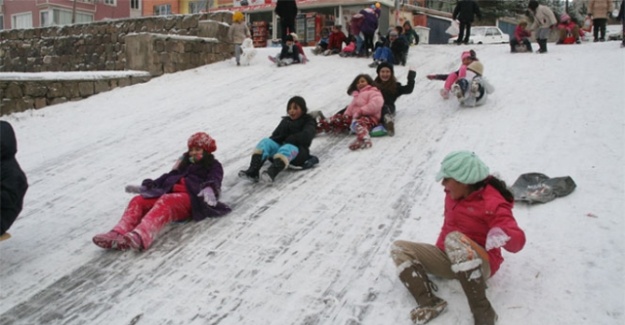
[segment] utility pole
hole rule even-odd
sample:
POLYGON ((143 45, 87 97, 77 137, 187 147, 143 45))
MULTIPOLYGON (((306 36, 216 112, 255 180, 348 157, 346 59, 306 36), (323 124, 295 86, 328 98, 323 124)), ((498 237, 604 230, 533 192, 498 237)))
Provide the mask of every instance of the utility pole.
POLYGON ((72 18, 71 23, 73 24, 75 23, 76 15, 76 1, 78 0, 73 0, 72 13, 72 18))

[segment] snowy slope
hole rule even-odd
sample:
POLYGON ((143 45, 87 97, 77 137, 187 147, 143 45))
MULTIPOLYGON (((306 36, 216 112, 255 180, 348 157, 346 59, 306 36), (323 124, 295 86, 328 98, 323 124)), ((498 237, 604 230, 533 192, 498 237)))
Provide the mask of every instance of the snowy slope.
MULTIPOLYGON (((312 152, 322 159, 317 168, 303 172, 285 172, 272 187, 238 180, 237 171, 247 166, 253 146, 276 127, 291 95, 303 95, 310 107, 330 115, 348 103, 347 86, 359 72, 375 73, 366 59, 312 56, 309 64, 276 69, 265 59, 277 49, 260 49, 251 67, 236 67, 231 60, 157 78, 149 82, 104 93, 86 99, 4 117, 15 127, 19 143, 18 158, 30 181, 24 210, 10 231, 14 237, 0 244, 0 324, 218 324, 222 325, 303 324, 410 324, 409 312, 415 303, 397 279, 388 251, 393 240, 401 239, 434 243, 442 222, 443 189, 433 178, 443 157, 452 150, 473 149, 509 185, 523 172, 541 172, 553 177, 570 175, 579 187, 570 195, 543 205, 516 205, 514 212, 529 241, 519 254, 504 253, 505 263, 490 281, 487 293, 503 324, 621 324, 625 323, 624 222, 625 199, 625 52, 614 42, 550 47, 549 55, 509 54, 507 45, 474 46, 496 91, 484 107, 460 109, 454 100, 442 101, 437 93, 442 83, 425 79, 425 74, 450 72, 458 67, 460 52, 469 47, 422 45, 412 48, 408 61, 418 72, 415 92, 398 100, 397 136, 374 139, 373 149, 353 153, 346 148, 352 138, 321 135, 313 143, 312 152), (187 138, 196 131, 207 131, 218 141, 216 156, 224 166, 223 201, 233 206, 233 212, 224 218, 167 226, 148 252, 106 252, 91 243, 92 235, 111 230, 131 197, 123 187, 166 172, 185 148, 187 138)), ((431 324, 473 324, 470 312, 459 282, 437 280, 440 296, 449 302, 448 309, 431 324)), ((404 84, 408 67, 395 67, 398 79, 404 84)))

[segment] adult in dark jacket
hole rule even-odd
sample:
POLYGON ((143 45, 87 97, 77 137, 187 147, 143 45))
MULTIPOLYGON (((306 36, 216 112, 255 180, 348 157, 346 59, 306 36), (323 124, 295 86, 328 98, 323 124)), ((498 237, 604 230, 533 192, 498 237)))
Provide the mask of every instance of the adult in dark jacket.
POLYGON ((478 5, 475 1, 471 0, 459 0, 456 5, 453 13, 452 18, 459 21, 459 34, 456 43, 459 44, 463 43, 468 45, 470 37, 471 25, 474 20, 474 15, 481 19, 481 13, 478 5))
POLYGON ((308 114, 306 103, 303 97, 298 96, 294 96, 287 102, 287 116, 282 117, 281 121, 270 137, 264 138, 259 142, 254 150, 248 170, 241 170, 238 175, 243 178, 247 178, 255 182, 259 181, 259 176, 264 182, 272 183, 277 175, 290 165, 301 167, 304 166, 311 157, 309 151, 312 141, 316 134, 316 122, 314 118, 308 114), (264 162, 270 158, 273 160, 271 166, 260 175, 259 174, 260 170, 264 162))
POLYGON ((0 236, 6 239, 9 235, 6 232, 17 218, 23 207, 23 199, 28 188, 27 178, 15 157, 17 150, 17 143, 15 134, 11 124, 5 121, 0 121, 0 173, 1 177, 0 226, 0 236))
POLYGON ((375 81, 383 95, 384 103, 382 110, 382 116, 381 120, 389 136, 393 136, 395 132, 394 123, 394 117, 396 110, 395 102, 400 96, 410 94, 413 92, 415 84, 416 71, 411 68, 408 73, 407 80, 407 84, 403 85, 395 79, 393 65, 385 62, 377 66, 377 75, 375 81))
POLYGON ((119 222, 107 233, 99 234, 93 237, 93 241, 96 245, 106 249, 129 250, 127 249, 144 250, 149 248, 160 230, 169 222, 193 219, 199 221, 209 217, 219 217, 231 212, 230 206, 218 201, 220 195, 223 176, 223 168, 219 161, 214 158, 213 153, 217 148, 215 140, 204 132, 199 132, 192 135, 187 142, 188 150, 180 159, 171 171, 155 179, 145 179, 140 186, 130 185, 125 188, 127 192, 141 194, 134 197, 129 203, 119 222))
POLYGON ((296 33, 295 24, 295 19, 297 15, 298 10, 297 5, 295 0, 278 0, 275 9, 275 13, 280 17, 281 37, 282 42, 284 43, 288 34, 292 33, 296 33))
POLYGON ((380 8, 373 9, 371 8, 367 8, 360 11, 359 13, 363 15, 364 19, 360 27, 360 31, 362 32, 364 39, 363 53, 364 53, 368 56, 370 52, 374 50, 374 45, 373 41, 375 34, 375 32, 378 28, 378 21, 380 13, 380 8))

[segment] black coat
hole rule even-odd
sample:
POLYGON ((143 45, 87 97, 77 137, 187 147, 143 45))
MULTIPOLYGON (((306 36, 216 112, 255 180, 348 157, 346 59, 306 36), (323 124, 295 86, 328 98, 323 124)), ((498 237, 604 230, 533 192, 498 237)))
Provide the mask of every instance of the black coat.
POLYGON ((282 49, 280 53, 279 58, 281 60, 289 58, 294 60, 292 61, 295 63, 300 63, 300 59, 298 47, 293 43, 293 45, 289 46, 285 44, 282 47, 282 49))
POLYGON ((475 1, 471 0, 459 0, 454 10, 453 15, 453 19, 461 22, 470 23, 474 21, 474 15, 481 19, 481 13, 478 5, 475 1))
POLYGON ((299 119, 293 120, 287 116, 283 117, 280 123, 273 132, 270 139, 274 141, 280 145, 289 144, 296 146, 299 150, 299 155, 290 163, 300 167, 309 157, 309 149, 316 134, 316 122, 314 118, 307 114, 303 114, 299 119))
POLYGON ((0 184, 1 190, 0 213, 0 236, 8 230, 23 208, 23 199, 28 188, 28 184, 26 176, 15 157, 17 150, 17 143, 14 131, 11 125, 5 121, 0 121, 0 171, 1 179, 0 184))
POLYGON ((286 22, 294 23, 297 13, 298 9, 295 0, 278 0, 275 8, 275 12, 280 18, 282 20, 286 22))
POLYGON ((406 85, 401 85, 401 83, 397 82, 397 87, 395 93, 391 93, 383 89, 381 90, 384 100, 384 105, 388 107, 391 113, 395 114, 395 103, 398 98, 402 95, 410 94, 413 92, 415 84, 416 72, 411 70, 410 70, 407 77, 408 81, 406 85))

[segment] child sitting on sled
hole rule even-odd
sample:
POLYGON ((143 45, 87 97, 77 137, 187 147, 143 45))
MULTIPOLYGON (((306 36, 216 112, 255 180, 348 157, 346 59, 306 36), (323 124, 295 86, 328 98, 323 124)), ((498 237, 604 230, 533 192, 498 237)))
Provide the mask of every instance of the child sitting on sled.
POLYGON ((458 70, 448 74, 436 74, 426 75, 429 80, 445 80, 444 88, 439 91, 441 95, 444 99, 448 99, 451 88, 456 81, 457 80, 464 77, 466 73, 467 66, 473 62, 478 60, 475 51, 471 50, 462 53, 461 56, 462 64, 458 70))
POLYGON ((119 222, 107 233, 99 234, 93 237, 93 241, 96 245, 106 249, 114 249, 124 251, 129 249, 140 250, 145 250, 150 247, 159 231, 169 222, 192 219, 198 222, 208 217, 219 217, 231 212, 230 206, 218 201, 220 195, 223 176, 223 169, 221 163, 212 156, 217 147, 214 139, 204 132, 199 132, 192 135, 187 142, 188 150, 180 159, 171 171, 155 179, 145 179, 140 186, 130 185, 125 188, 128 193, 139 193, 129 203, 119 222))
POLYGON ((382 94, 371 77, 367 74, 359 74, 350 85, 347 92, 353 98, 351 102, 344 111, 340 111, 327 120, 323 119, 319 121, 318 130, 328 133, 342 133, 350 131, 357 135, 357 139, 348 146, 352 150, 357 150, 371 147, 372 144, 369 133, 373 127, 379 123, 381 116, 381 112, 384 101, 382 94))
POLYGON ((287 116, 283 117, 281 121, 270 137, 262 139, 256 146, 252 155, 250 165, 247 170, 241 170, 238 175, 242 178, 247 178, 257 183, 260 177, 264 182, 273 183, 277 175, 291 165, 305 169, 318 162, 317 158, 310 155, 309 149, 316 134, 316 122, 314 118, 308 114, 306 103, 303 97, 298 96, 294 96, 287 102, 287 116), (260 170, 264 163, 267 159, 272 160, 271 166, 259 175, 260 170))
POLYGON ((532 48, 529 39, 531 36, 531 32, 526 29, 528 25, 527 21, 521 21, 516 27, 513 36, 510 40, 511 53, 521 52, 520 48, 524 47, 523 52, 532 52, 532 48))
POLYGON ((384 103, 381 114, 381 121, 386 132, 390 136, 394 136, 395 131, 394 118, 396 109, 395 104, 396 100, 402 95, 411 94, 414 89, 416 72, 411 66, 407 78, 407 84, 403 85, 395 79, 393 65, 385 62, 378 65, 376 70, 377 74, 375 81, 380 89, 384 99, 384 103))
POLYGON ((452 91, 458 99, 461 106, 473 107, 483 105, 486 101, 488 94, 494 92, 494 88, 483 76, 484 67, 481 62, 475 61, 468 66, 465 77, 458 79, 452 88, 452 91))

